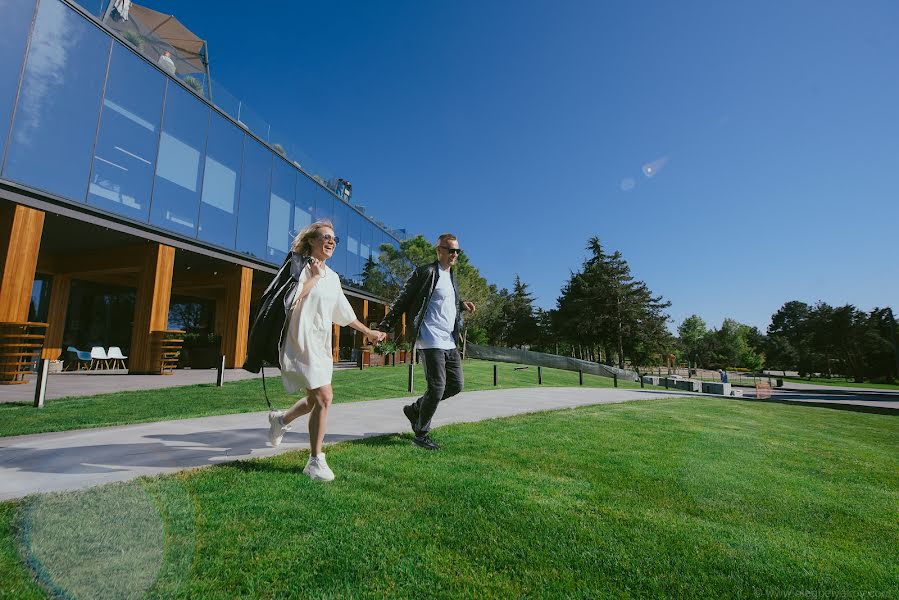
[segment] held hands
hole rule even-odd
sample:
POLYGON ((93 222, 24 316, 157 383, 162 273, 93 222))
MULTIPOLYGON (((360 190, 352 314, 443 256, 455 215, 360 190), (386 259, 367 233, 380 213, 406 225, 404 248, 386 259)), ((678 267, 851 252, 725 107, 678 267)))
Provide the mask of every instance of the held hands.
POLYGON ((474 313, 476 309, 475 304, 471 302, 465 301, 463 305, 466 311, 470 313, 474 313))
POLYGON ((387 338, 387 334, 383 332, 375 330, 370 329, 366 335, 367 339, 374 344, 379 343, 383 341, 387 338))

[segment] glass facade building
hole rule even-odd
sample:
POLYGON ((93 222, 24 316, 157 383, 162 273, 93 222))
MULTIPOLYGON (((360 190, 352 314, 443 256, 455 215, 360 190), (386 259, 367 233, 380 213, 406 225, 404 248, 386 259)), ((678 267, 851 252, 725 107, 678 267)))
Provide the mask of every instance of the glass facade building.
POLYGON ((101 214, 110 214, 159 232, 271 266, 279 266, 289 250, 292 235, 315 219, 331 219, 341 242, 330 264, 348 283, 359 283, 365 262, 383 244, 399 245, 398 239, 331 192, 224 113, 135 52, 99 24, 64 0, 0 0, 3 34, 0 41, 0 178, 101 214))

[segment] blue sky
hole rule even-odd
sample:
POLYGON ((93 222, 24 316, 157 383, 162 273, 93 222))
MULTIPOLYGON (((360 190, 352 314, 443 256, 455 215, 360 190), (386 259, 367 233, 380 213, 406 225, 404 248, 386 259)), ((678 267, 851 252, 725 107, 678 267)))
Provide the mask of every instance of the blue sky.
POLYGON ((384 222, 432 238, 444 231, 455 232, 472 261, 492 283, 508 288, 517 273, 530 285, 540 306, 551 309, 567 276, 583 262, 587 238, 596 234, 609 250, 621 250, 636 276, 672 302, 673 327, 694 312, 716 326, 727 316, 765 329, 772 313, 788 300, 899 307, 896 230, 899 214, 899 5, 892 1, 689 2, 563 1, 530 2, 462 1, 246 3, 145 0, 149 7, 173 14, 209 43, 213 76, 299 145, 317 167, 353 181, 355 200, 384 222))

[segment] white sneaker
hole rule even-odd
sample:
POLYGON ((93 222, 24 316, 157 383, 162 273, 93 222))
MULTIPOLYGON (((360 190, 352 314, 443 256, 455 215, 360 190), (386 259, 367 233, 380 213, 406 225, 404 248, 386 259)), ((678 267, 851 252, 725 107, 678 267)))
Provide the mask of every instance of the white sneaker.
POLYGON ((328 481, 334 480, 335 476, 333 472, 326 463, 325 454, 321 453, 318 457, 311 455, 303 471, 307 475, 313 480, 328 481))
POLYGON ((270 426, 268 434, 270 446, 276 447, 280 444, 285 433, 291 429, 291 425, 284 424, 283 420, 284 412, 279 410, 277 411, 271 411, 268 416, 270 426))

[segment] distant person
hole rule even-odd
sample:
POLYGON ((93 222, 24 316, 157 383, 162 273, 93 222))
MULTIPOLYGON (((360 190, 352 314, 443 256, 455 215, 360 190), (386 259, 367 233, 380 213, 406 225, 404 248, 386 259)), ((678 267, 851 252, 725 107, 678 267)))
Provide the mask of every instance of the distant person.
POLYGON ((269 415, 269 441, 274 448, 281 443, 284 433, 291 428, 290 423, 302 415, 310 414, 308 423, 310 450, 310 457, 303 471, 310 479, 329 481, 334 479, 334 473, 327 464, 325 454, 321 451, 325 434, 327 414, 333 399, 332 385, 333 361, 331 353, 333 323, 352 327, 375 343, 385 340, 386 334, 368 328, 358 320, 342 289, 338 274, 326 266, 326 262, 332 255, 339 241, 329 221, 319 221, 304 228, 293 241, 292 252, 289 257, 291 277, 297 282, 291 296, 285 299, 285 306, 290 306, 287 324, 283 331, 279 360, 285 391, 290 395, 304 388, 307 395, 286 411, 272 411, 269 415))
POLYGON ((726 371, 727 370, 721 369, 719 372, 720 377, 720 381, 723 383, 728 383, 728 375, 726 371))
POLYGON ((414 270, 378 328, 383 331, 393 331, 405 313, 413 334, 410 338, 415 340, 415 349, 420 350, 428 390, 424 395, 402 409, 414 432, 413 444, 428 450, 436 450, 440 448, 430 437, 431 420, 440 402, 462 391, 464 384, 463 368, 457 346, 463 323, 461 311, 475 312, 475 304, 461 300, 452 270, 462 252, 456 236, 446 233, 439 237, 435 248, 437 260, 414 270))
POLYGON ((165 51, 159 58, 158 62, 158 66, 168 73, 174 77, 176 74, 176 66, 173 60, 169 51, 165 51))

